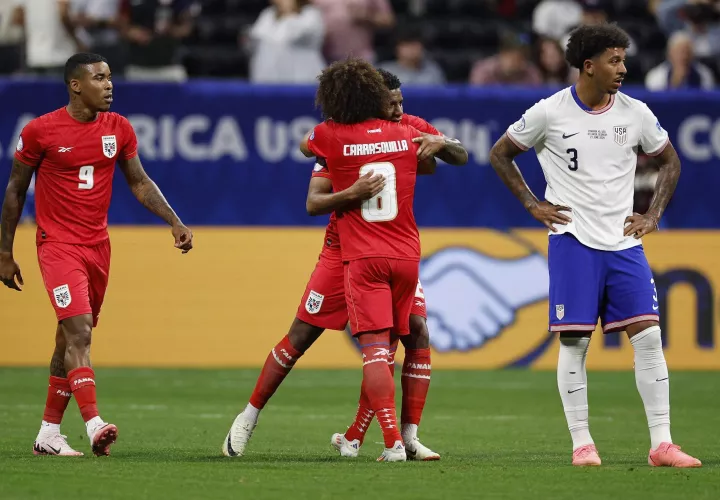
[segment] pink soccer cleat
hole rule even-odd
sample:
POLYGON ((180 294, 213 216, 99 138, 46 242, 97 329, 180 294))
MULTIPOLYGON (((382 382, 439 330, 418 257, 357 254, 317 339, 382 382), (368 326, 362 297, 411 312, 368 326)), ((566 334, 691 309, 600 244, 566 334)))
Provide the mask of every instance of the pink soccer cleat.
POLYGON ((650 466, 662 466, 682 468, 697 468, 702 466, 701 461, 681 451, 680 446, 667 442, 663 442, 654 450, 650 450, 648 458, 648 462, 650 466))
POLYGON ((103 423, 103 424, 94 430, 92 440, 92 451, 97 456, 106 456, 110 455, 110 446, 116 441, 118 434, 118 430, 116 426, 112 424, 103 423))
POLYGON ((591 444, 580 447, 573 451, 572 466, 601 466, 601 460, 594 444, 591 444))

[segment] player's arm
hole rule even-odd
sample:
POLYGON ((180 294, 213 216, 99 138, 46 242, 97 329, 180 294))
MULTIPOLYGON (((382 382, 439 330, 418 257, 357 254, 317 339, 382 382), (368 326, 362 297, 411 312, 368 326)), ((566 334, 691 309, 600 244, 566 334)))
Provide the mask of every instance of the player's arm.
POLYGON ((417 175, 432 175, 436 172, 437 162, 434 157, 431 157, 418 161, 418 166, 417 175))
POLYGON ((510 139, 506 132, 496 143, 490 151, 490 163, 502 181, 520 201, 527 210, 539 221, 555 233, 556 231, 552 224, 568 224, 571 220, 569 216, 565 215, 561 211, 570 211, 570 207, 558 206, 546 201, 540 201, 531 191, 514 160, 516 156, 525 151, 510 139))
POLYGON ((635 214, 626 218, 626 227, 624 231, 625 236, 634 235, 639 238, 657 229, 660 220, 676 188, 681 170, 680 158, 672 144, 668 142, 662 152, 655 157, 659 166, 659 174, 656 183, 654 194, 646 214, 635 214))
POLYGON ((27 193, 35 168, 14 158, 9 181, 6 190, 0 218, 0 280, 7 286, 16 290, 21 290, 15 280, 16 276, 18 284, 23 285, 23 280, 18 266, 13 257, 13 248, 16 229, 22 213, 27 193))
MULTIPOLYGON (((414 138, 412 142, 419 143, 418 152, 418 156, 419 160, 425 160, 433 156, 451 165, 458 166, 465 165, 468 161, 468 153, 460 141, 440 135, 436 135, 424 133, 421 137, 414 138)), ((417 171, 419 175, 424 175, 424 172, 417 171)))
POLYGON ((385 178, 381 175, 375 176, 372 171, 358 179, 351 187, 336 193, 332 193, 332 182, 329 177, 321 176, 312 176, 310 183, 306 203, 307 213, 312 216, 321 215, 351 207, 380 193, 385 185, 385 178))
POLYGON ((172 233, 175 238, 175 246, 186 253, 193 248, 193 234, 182 222, 170 206, 158 187, 148 176, 141 163, 139 158, 136 154, 132 159, 120 159, 118 163, 134 196, 150 211, 161 218, 172 227, 172 233))
POLYGON ((305 156, 309 158, 315 156, 310 150, 308 144, 310 135, 312 134, 313 130, 310 130, 310 131, 306 133, 299 146, 300 150, 303 154, 305 156))

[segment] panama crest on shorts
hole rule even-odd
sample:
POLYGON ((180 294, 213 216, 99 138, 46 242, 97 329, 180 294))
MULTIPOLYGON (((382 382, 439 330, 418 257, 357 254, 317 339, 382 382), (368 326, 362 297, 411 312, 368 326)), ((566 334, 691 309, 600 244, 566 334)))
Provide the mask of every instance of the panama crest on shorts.
POLYGON ((53 294, 56 303, 59 308, 67 308, 71 304, 72 300, 68 285, 65 284, 60 286, 53 289, 53 294))
POLYGON ((321 308, 324 299, 324 295, 323 295, 311 290, 309 294, 308 298, 305 304, 306 311, 310 314, 315 314, 319 312, 321 308))

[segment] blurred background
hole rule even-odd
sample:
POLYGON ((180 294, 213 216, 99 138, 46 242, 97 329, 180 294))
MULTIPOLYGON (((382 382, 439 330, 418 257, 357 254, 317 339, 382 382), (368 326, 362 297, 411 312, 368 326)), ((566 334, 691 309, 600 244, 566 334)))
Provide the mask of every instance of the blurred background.
MULTIPOLYGON (((116 86, 113 110, 128 117, 136 130, 143 164, 187 225, 196 230, 197 248, 185 257, 173 253, 169 232, 134 199, 117 175, 109 218, 114 255, 111 281, 94 347, 94 362, 103 365, 164 366, 259 366, 274 343, 287 330, 323 242, 324 217, 309 218, 303 207, 312 164, 298 152, 298 142, 320 119, 313 103, 315 77, 328 63, 351 55, 363 57, 401 77, 406 112, 424 117, 445 134, 462 140, 470 154, 470 164, 460 169, 442 165, 434 177, 419 180, 415 207, 426 259, 460 247, 444 269, 421 264, 436 368, 554 367, 557 354, 548 332, 546 235, 502 185, 488 164, 488 151, 504 130, 535 102, 574 82, 577 75, 563 60, 569 32, 578 25, 613 21, 630 33, 625 92, 648 103, 670 136, 683 161, 683 176, 658 233, 647 237, 644 245, 655 272, 669 365, 678 369, 720 369, 717 344, 720 273, 720 212, 715 203, 720 177, 720 94, 714 89, 720 67, 720 6, 709 0, 0 0, 0 183, 6 184, 17 136, 29 119, 61 107, 68 100, 61 76, 65 60, 76 51, 95 51, 109 59, 116 86), (512 323, 498 322, 500 307, 511 313, 512 323)), ((1 293, 0 365, 44 365, 52 348, 54 318, 37 269, 33 232, 34 206, 30 195, 16 241, 16 257, 24 271, 26 286, 22 294, 1 293)), ((346 334, 329 332, 302 362, 303 367, 355 367, 356 353, 346 334)), ((600 369, 631 368, 632 351, 624 338, 598 335, 588 366, 600 369)), ((635 210, 645 212, 653 194, 658 167, 640 151, 636 181, 635 210)), ((543 193, 544 177, 531 152, 517 160, 535 193, 543 193)))

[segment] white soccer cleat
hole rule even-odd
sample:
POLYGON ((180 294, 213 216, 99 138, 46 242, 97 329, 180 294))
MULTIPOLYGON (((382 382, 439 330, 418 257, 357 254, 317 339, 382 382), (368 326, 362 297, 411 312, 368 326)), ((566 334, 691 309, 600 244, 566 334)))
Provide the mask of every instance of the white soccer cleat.
POLYGON ((407 458, 407 460, 430 461, 436 461, 441 459, 440 455, 438 453, 434 452, 422 444, 417 437, 413 437, 412 439, 404 442, 407 458))
POLYGON ((345 438, 344 434, 336 433, 331 437, 331 445, 339 452, 342 457, 355 458, 357 457, 361 446, 360 441, 357 439, 349 441, 345 438))
POLYGON ((37 438, 33 446, 33 454, 41 456, 84 456, 82 452, 77 451, 70 447, 66 440, 67 436, 58 433, 48 434, 41 434, 37 438))
POLYGON ((243 412, 238 415, 234 421, 222 445, 222 454, 229 457, 236 457, 243 456, 246 447, 253 433, 256 423, 248 419, 246 419, 243 412))
POLYGON ((377 460, 379 462, 402 462, 407 460, 406 452, 404 444, 399 440, 394 443, 393 448, 385 448, 382 454, 377 460))

